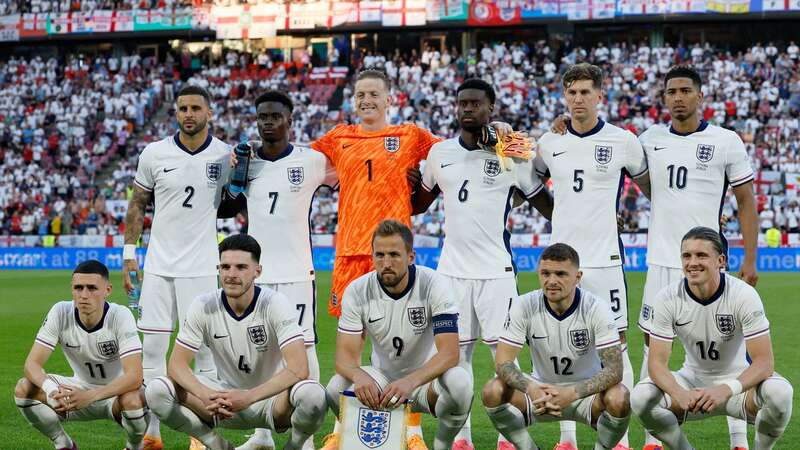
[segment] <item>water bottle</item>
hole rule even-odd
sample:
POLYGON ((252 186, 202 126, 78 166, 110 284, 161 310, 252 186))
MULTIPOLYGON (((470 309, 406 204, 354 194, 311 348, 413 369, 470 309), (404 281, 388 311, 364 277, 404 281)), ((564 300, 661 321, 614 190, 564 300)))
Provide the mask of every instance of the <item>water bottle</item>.
POLYGON ((133 288, 128 295, 128 301, 129 307, 134 313, 138 312, 140 295, 141 293, 141 286, 136 271, 130 271, 129 274, 133 288))
POLYGON ((230 180, 229 192, 235 196, 242 192, 246 189, 249 166, 251 154, 251 144, 242 142, 235 147, 234 152, 237 158, 237 162, 230 180))

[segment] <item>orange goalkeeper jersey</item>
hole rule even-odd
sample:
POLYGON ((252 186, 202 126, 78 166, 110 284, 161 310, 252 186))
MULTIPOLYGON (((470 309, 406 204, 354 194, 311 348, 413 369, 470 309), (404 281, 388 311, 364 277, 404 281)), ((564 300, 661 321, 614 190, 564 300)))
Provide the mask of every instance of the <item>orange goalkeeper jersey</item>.
POLYGON ((412 124, 405 124, 397 126, 388 126, 380 131, 370 132, 362 131, 358 125, 338 125, 312 144, 313 148, 323 153, 330 159, 338 175, 340 186, 338 218, 339 222, 335 251, 337 256, 370 255, 372 234, 379 223, 386 219, 396 219, 409 226, 412 209, 410 198, 411 192, 406 176, 407 169, 415 166, 426 157, 432 145, 440 140, 427 131, 412 124))

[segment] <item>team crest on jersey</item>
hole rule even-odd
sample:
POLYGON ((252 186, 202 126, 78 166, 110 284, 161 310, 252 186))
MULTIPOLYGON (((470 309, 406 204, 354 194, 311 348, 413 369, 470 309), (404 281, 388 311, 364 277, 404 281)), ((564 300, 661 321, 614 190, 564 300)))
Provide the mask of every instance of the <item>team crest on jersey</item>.
POLYGON ((702 162, 705 163, 709 162, 713 157, 714 151, 714 145, 700 144, 697 146, 696 155, 697 159, 702 162))
POLYGON ((386 442, 389 436, 391 417, 390 411, 379 411, 366 408, 359 408, 358 435, 360 442, 371 449, 383 446, 386 442))
POLYGON ((415 307, 407 309, 409 321, 411 325, 417 328, 424 328, 427 324, 427 320, 424 307, 415 307))
POLYGON ((498 160, 494 159, 486 159, 484 166, 484 172, 490 177, 496 177, 501 172, 501 168, 498 160))
POLYGON ((384 137, 384 146, 387 151, 391 153, 397 152, 400 148, 400 137, 394 136, 390 137, 384 137))
POLYGON ((208 162, 206 165, 206 174, 209 180, 213 182, 217 181, 221 177, 222 168, 221 163, 208 162))
POLYGON ((267 336, 263 325, 254 326, 248 327, 248 337, 252 343, 258 346, 265 344, 267 340, 267 336))
POLYGON ((106 358, 110 358, 117 355, 118 351, 117 341, 112 340, 107 341, 97 342, 98 350, 101 356, 106 358))
POLYGON ((652 316, 652 308, 648 305, 643 305, 642 308, 641 314, 643 319, 646 320, 650 320, 652 316))
POLYGON ((596 145, 595 148, 595 160, 600 164, 605 165, 611 162, 612 158, 612 146, 596 145))
POLYGON ((589 333, 587 329, 580 329, 578 330, 570 330, 570 340, 572 344, 576 349, 580 350, 584 349, 588 347, 590 342, 589 333))
POLYGON ((729 336, 733 334, 735 330, 735 322, 732 314, 716 314, 716 326, 719 332, 724 335, 729 336))
POLYGON ((291 184, 295 185, 299 185, 303 182, 304 178, 304 172, 303 167, 291 167, 287 169, 288 179, 291 184))

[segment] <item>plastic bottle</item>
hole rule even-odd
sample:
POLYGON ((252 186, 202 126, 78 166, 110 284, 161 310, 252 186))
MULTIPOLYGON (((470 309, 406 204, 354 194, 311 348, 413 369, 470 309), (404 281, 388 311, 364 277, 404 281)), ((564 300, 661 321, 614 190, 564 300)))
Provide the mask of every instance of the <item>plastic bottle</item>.
POLYGON ((237 158, 237 162, 230 180, 229 193, 236 195, 245 191, 247 184, 247 178, 251 153, 251 144, 247 143, 240 143, 235 147, 234 152, 237 158))
POLYGON ((128 295, 128 303, 129 307, 133 312, 137 313, 139 308, 139 302, 141 291, 141 286, 136 271, 130 271, 129 274, 133 288, 128 295))

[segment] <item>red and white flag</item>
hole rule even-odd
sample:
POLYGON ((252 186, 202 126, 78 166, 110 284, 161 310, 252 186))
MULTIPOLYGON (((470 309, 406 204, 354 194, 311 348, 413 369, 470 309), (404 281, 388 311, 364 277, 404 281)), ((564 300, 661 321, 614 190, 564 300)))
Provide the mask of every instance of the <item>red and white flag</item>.
POLYGON ((423 0, 384 0, 382 6, 382 26, 418 26, 426 24, 426 2, 423 0))

